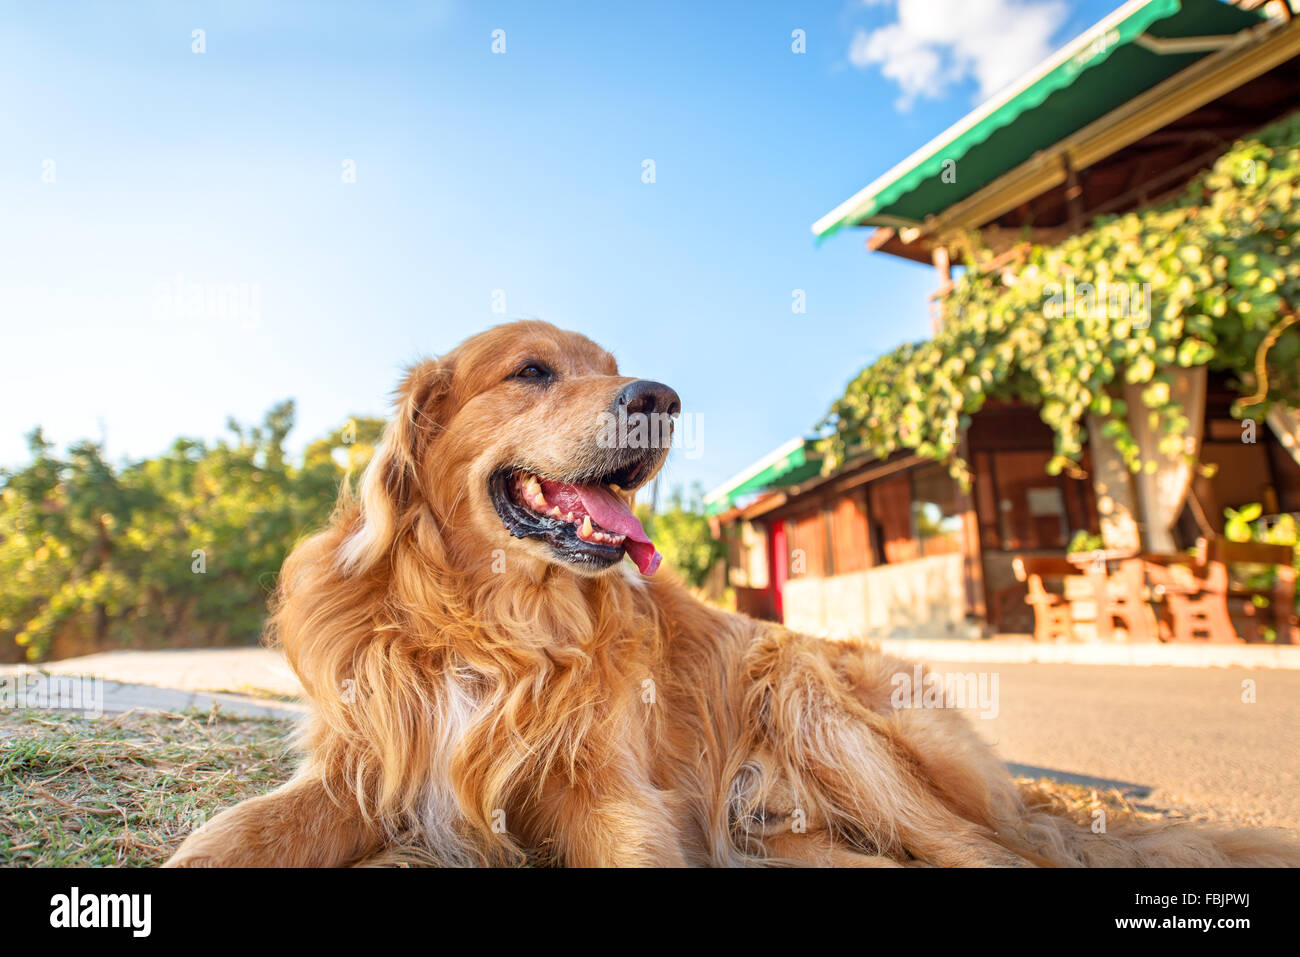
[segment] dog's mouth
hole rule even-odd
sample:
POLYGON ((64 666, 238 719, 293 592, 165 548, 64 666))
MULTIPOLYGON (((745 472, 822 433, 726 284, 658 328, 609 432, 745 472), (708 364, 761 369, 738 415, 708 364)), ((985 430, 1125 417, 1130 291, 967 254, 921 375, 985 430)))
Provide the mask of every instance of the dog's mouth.
POLYGON ((625 501, 613 489, 635 488, 650 470, 642 461, 590 481, 568 482, 551 479, 537 472, 513 466, 496 470, 489 480, 489 495, 507 531, 516 538, 536 538, 545 542, 564 561, 598 570, 610 567, 628 553, 644 575, 653 575, 662 558, 625 501))

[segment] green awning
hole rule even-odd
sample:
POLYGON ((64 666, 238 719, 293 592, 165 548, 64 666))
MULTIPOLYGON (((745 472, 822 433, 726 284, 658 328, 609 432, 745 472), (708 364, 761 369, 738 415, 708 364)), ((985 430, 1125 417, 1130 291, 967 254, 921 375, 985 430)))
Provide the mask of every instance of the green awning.
POLYGON ((793 486, 817 476, 821 469, 821 456, 817 453, 815 440, 802 439, 787 443, 734 478, 706 495, 704 499, 706 514, 713 515, 729 510, 742 498, 762 491, 793 486))
POLYGON ((845 226, 917 224, 965 199, 1046 147, 1050 147, 1212 52, 1241 30, 1259 25, 1266 18, 1261 11, 1245 11, 1217 0, 1132 0, 1058 51, 1022 80, 944 133, 814 225, 812 230, 823 240, 845 226))

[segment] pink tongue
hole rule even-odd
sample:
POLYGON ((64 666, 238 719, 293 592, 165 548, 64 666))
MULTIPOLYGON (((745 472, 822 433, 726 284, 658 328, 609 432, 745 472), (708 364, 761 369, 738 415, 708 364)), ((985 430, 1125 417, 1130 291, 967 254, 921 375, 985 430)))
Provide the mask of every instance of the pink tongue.
POLYGON ((560 505, 564 511, 573 511, 572 498, 576 495, 585 511, 595 523, 608 532, 626 536, 625 548, 644 576, 654 575, 663 557, 654 547, 641 524, 622 499, 603 486, 561 484, 542 481, 542 489, 548 502, 560 505))

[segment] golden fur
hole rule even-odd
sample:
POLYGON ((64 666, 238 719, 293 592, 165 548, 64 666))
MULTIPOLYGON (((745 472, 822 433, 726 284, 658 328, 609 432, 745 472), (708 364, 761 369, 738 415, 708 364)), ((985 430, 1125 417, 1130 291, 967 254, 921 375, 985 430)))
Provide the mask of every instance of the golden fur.
POLYGON ((558 561, 543 542, 509 537, 487 494, 488 475, 501 466, 520 464, 561 476, 591 467, 601 454, 592 439, 597 415, 624 384, 611 357, 587 339, 535 321, 499 326, 412 370, 398 393, 397 412, 354 500, 345 493, 328 528, 302 543, 284 563, 271 628, 315 707, 301 738, 306 757, 296 777, 279 789, 221 813, 185 840, 169 865, 344 865, 404 849, 448 865, 556 863, 574 866, 790 863, 829 865, 1295 865, 1300 852, 1277 834, 1119 821, 1102 834, 1020 793, 1001 763, 955 710, 892 707, 890 677, 913 667, 863 643, 821 641, 696 601, 667 569, 645 580, 625 562, 601 574, 582 573, 558 561), (545 388, 508 378, 519 365, 535 359, 547 362, 559 377, 545 388))

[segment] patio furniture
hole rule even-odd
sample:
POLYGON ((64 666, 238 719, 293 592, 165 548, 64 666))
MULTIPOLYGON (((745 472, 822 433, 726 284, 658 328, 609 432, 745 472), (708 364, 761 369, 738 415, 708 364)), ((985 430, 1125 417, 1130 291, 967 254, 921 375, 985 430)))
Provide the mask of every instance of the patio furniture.
POLYGON ((1203 555, 1171 554, 1146 554, 1141 557, 1154 586, 1155 597, 1161 601, 1160 638, 1165 641, 1193 641, 1202 640, 1218 643, 1230 643, 1239 640, 1228 614, 1228 577, 1226 565, 1215 561, 1205 561, 1203 555))
POLYGON ((1034 610, 1026 603, 1027 587, 1024 582, 1016 582, 1004 587, 993 590, 990 595, 990 612, 995 631, 999 633, 1024 633, 1033 631, 1034 623, 1034 610))
POLYGON ((1236 604, 1247 623, 1248 633, 1242 637, 1249 642, 1264 640, 1263 628, 1273 627, 1278 643, 1300 644, 1300 623, 1297 619, 1295 600, 1296 574, 1291 546, 1255 542, 1243 543, 1217 538, 1210 541, 1202 539, 1198 542, 1198 550, 1207 560, 1227 566, 1242 565, 1275 566, 1276 576, 1272 589, 1233 584, 1230 577, 1226 595, 1230 603, 1236 604), (1266 599, 1269 605, 1266 609, 1257 606, 1256 599, 1266 599))
POLYGON ((1089 563, 1086 569, 1096 603, 1096 633, 1099 640, 1113 640, 1115 621, 1119 622, 1125 629, 1128 642, 1152 642, 1157 640, 1157 622, 1148 602, 1145 564, 1140 558, 1130 557, 1119 561, 1117 571, 1110 573, 1105 562, 1089 563))
POLYGON ((1033 607, 1035 619, 1034 640, 1039 641, 1074 641, 1074 624, 1070 603, 1064 596, 1047 590, 1043 578, 1062 579, 1080 574, 1080 570, 1065 558, 1016 556, 1012 564, 1014 574, 1019 581, 1026 583, 1028 591, 1025 601, 1033 607))

